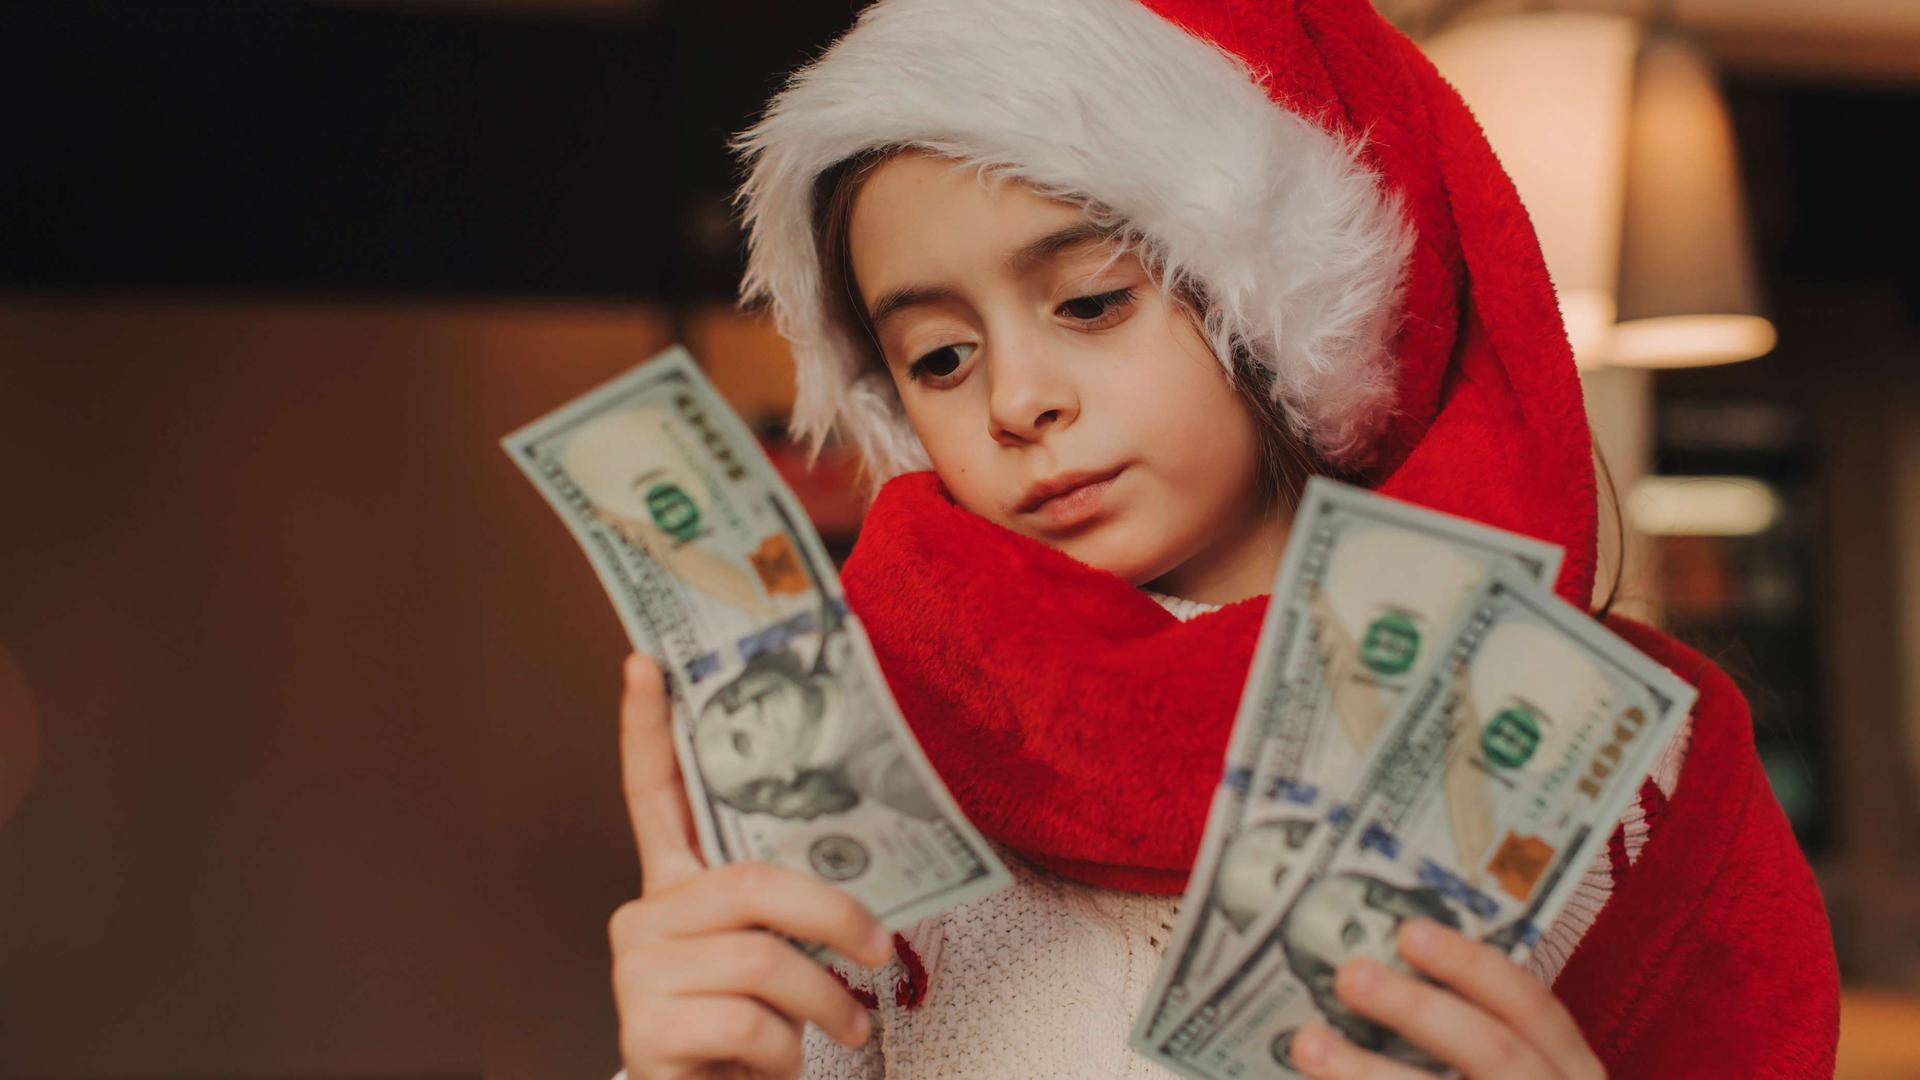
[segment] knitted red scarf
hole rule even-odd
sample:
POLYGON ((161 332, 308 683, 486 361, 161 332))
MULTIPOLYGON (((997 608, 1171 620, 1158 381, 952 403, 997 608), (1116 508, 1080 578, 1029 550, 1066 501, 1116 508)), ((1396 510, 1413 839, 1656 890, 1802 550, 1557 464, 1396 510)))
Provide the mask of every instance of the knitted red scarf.
POLYGON ((931 760, 975 826, 1030 860, 1091 885, 1172 894, 1184 889, 1264 612, 1265 598, 1244 601, 1183 623, 1126 582, 956 506, 930 471, 892 479, 873 503, 842 577, 849 605, 864 623, 901 709, 931 760))

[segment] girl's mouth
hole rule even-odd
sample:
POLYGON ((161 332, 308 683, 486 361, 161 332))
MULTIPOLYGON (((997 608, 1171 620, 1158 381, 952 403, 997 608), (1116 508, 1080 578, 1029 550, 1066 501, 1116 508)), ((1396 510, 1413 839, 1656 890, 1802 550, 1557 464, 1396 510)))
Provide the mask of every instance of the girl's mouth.
POLYGON ((1111 469, 1060 474, 1030 488, 1018 510, 1037 519, 1043 526, 1056 530, 1076 528, 1101 514, 1104 496, 1127 467, 1123 465, 1111 469))

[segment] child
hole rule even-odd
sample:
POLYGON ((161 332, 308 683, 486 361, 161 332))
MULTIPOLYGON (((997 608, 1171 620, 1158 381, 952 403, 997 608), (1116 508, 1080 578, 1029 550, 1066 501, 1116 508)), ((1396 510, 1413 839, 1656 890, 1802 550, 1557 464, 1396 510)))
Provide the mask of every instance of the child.
MULTIPOLYGON (((739 144, 753 168, 742 190, 752 250, 744 294, 767 300, 799 363, 796 431, 851 440, 880 488, 842 579, 910 726, 973 823, 1008 857, 1014 886, 892 937, 852 900, 804 873, 754 865, 702 868, 675 769, 657 668, 630 660, 622 726, 625 775, 646 889, 610 925, 628 1076, 1164 1076, 1125 1045, 1191 866, 1298 489, 1312 471, 1563 545, 1559 595, 1584 605, 1593 591, 1597 498, 1579 386, 1538 246, 1510 184, 1456 93, 1364 0, 881 0, 829 51, 794 77, 739 144), (821 943, 884 972, 827 972, 758 927, 821 943)), ((1609 625, 1702 690, 1695 713, 1524 970, 1431 919, 1408 919, 1394 944, 1435 986, 1353 957, 1331 979, 1339 1005, 1468 1076, 1804 1076, 1832 1072, 1838 984, 1821 901, 1756 761, 1743 701, 1718 668, 1655 630, 1612 616, 1609 625)), ((1289 1051, 1309 1076, 1419 1076, 1312 1024, 1289 1051)))

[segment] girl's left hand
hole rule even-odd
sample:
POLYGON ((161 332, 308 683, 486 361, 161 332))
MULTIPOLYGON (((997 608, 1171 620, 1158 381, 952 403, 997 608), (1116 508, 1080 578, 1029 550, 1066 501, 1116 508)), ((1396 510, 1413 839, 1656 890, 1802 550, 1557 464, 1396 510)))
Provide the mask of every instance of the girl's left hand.
MULTIPOLYGON (((1588 1046, 1569 1012, 1544 984, 1499 952, 1431 919, 1408 919, 1397 933, 1401 957, 1446 987, 1435 987, 1366 957, 1352 957, 1339 967, 1333 984, 1337 998, 1354 1011, 1397 1031, 1403 1038, 1473 1079, 1556 1077, 1590 1080, 1605 1077, 1605 1069, 1588 1046)), ((1430 1080, 1431 1074, 1352 1045, 1322 1022, 1302 1026, 1289 1050, 1294 1065, 1317 1080, 1430 1080)))

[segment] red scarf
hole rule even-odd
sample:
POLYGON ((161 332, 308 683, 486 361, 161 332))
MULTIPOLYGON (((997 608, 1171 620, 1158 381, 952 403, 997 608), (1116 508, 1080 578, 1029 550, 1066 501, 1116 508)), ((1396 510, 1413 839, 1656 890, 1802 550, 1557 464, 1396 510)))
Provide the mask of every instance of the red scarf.
POLYGON ((848 603, 865 625, 897 701, 933 764, 975 826, 1031 861, 1088 884, 1136 891, 1177 894, 1185 887, 1265 608, 1264 596, 1181 622, 1133 585, 954 505, 930 471, 890 480, 873 503, 842 576, 848 603))

